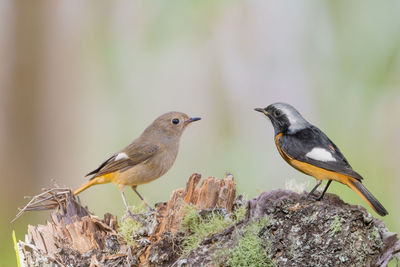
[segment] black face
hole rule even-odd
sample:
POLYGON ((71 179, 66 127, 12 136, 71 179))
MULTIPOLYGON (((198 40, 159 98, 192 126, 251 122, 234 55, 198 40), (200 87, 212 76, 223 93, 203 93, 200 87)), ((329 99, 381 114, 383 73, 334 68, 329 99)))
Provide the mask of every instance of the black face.
POLYGON ((285 113, 280 109, 272 105, 269 106, 263 109, 257 109, 255 110, 263 113, 268 117, 269 117, 274 128, 275 134, 288 132, 287 131, 290 125, 290 123, 285 113))

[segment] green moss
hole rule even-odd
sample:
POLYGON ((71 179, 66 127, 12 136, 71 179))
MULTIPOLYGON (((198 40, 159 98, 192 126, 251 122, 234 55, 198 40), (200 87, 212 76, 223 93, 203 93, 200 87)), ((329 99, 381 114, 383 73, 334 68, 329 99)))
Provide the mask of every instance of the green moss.
POLYGON ((342 223, 340 218, 337 216, 336 216, 333 222, 332 222, 330 226, 330 230, 334 232, 332 233, 336 233, 335 234, 340 232, 342 227, 342 223))
POLYGON ((185 230, 190 230, 196 227, 200 222, 200 217, 196 208, 192 206, 189 205, 185 207, 184 210, 185 213, 181 223, 181 228, 183 228, 185 230))
MULTIPOLYGON (((142 226, 142 224, 136 220, 128 216, 125 217, 127 218, 119 222, 119 232, 128 246, 134 246, 136 243, 134 239, 134 235, 142 226)), ((138 213, 142 212, 142 209, 134 207, 131 208, 131 209, 133 213, 138 213)))
POLYGON ((215 252, 214 257, 214 261, 215 265, 213 266, 225 266, 225 264, 230 255, 230 251, 226 249, 219 249, 215 252))
POLYGON ((379 231, 377 227, 374 226, 371 231, 369 235, 369 239, 371 240, 375 240, 377 239, 379 235, 379 231))
POLYGON ((245 216, 246 212, 246 208, 244 205, 239 207, 233 212, 232 216, 235 221, 235 223, 237 223, 242 220, 245 216))
POLYGON ((268 218, 264 217, 262 220, 256 221, 245 227, 242 231, 241 237, 238 242, 236 246, 231 252, 228 261, 226 262, 226 266, 250 266, 259 267, 270 266, 274 266, 273 262, 266 252, 263 247, 261 238, 259 236, 262 228, 268 225, 268 218))
MULTIPOLYGON (((231 225, 235 222, 235 219, 226 218, 224 215, 218 212, 212 212, 205 216, 200 216, 197 209, 192 206, 185 206, 185 215, 182 221, 181 226, 181 230, 192 233, 187 236, 183 242, 183 255, 188 255, 190 252, 198 247, 202 240, 211 235, 217 233, 231 225)), ((242 212, 237 215, 239 217, 242 212)))

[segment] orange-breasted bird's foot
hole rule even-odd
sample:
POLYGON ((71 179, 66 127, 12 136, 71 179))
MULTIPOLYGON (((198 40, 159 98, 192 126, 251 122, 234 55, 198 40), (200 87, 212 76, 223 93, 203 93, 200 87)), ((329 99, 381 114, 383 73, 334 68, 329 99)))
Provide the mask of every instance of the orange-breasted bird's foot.
POLYGON ((319 180, 315 186, 308 194, 306 198, 314 197, 314 196, 313 194, 316 189, 321 185, 322 181, 323 180, 319 180))
POLYGON ((323 197, 323 196, 322 192, 318 197, 317 195, 313 194, 309 196, 307 196, 307 198, 311 198, 315 201, 321 201, 323 197))
POLYGON ((323 191, 320 195, 321 196, 315 197, 316 202, 317 201, 319 201, 323 199, 324 195, 326 192, 332 181, 333 180, 329 180, 326 185, 323 191))
POLYGON ((323 195, 322 193, 318 195, 316 193, 318 192, 311 192, 307 194, 306 199, 314 199, 312 200, 318 201, 322 200, 323 195))
POLYGON ((323 191, 318 197, 313 194, 316 189, 321 185, 322 181, 323 180, 319 180, 315 187, 308 193, 307 198, 311 197, 315 199, 314 200, 318 201, 322 200, 324 195, 326 192, 332 181, 333 180, 329 180, 326 185, 323 191))

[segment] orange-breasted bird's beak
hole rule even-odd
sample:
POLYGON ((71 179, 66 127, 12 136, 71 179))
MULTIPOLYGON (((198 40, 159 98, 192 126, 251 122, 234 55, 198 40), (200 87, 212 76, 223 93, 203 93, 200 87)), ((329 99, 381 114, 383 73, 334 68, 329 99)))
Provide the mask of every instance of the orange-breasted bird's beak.
POLYGON ((255 108, 254 110, 265 114, 266 115, 270 114, 262 108, 255 108))
POLYGON ((185 123, 189 123, 200 120, 202 119, 199 117, 193 117, 189 118, 189 119, 185 121, 185 123))

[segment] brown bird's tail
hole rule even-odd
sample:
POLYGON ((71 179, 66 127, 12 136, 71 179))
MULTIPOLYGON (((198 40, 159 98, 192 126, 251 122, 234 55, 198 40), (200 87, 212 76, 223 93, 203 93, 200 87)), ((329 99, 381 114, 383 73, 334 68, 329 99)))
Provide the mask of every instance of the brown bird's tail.
POLYGON ((74 195, 77 195, 88 188, 94 185, 107 183, 111 182, 111 179, 105 175, 106 176, 102 176, 96 177, 92 179, 74 191, 74 195))
POLYGON ((360 195, 377 213, 382 216, 388 215, 387 211, 383 206, 367 189, 362 183, 354 179, 348 177, 347 181, 346 185, 347 185, 354 191, 360 195))

